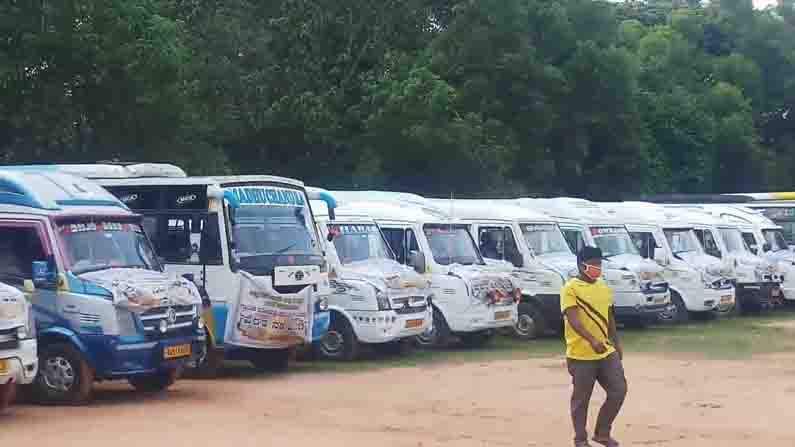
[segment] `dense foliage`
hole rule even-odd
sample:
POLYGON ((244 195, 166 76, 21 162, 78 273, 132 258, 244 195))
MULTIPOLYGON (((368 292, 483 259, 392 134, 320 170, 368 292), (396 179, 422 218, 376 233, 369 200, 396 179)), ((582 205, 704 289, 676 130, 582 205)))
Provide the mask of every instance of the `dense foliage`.
POLYGON ((177 162, 195 173, 275 173, 330 187, 386 188, 438 195, 576 194, 603 198, 642 192, 722 192, 790 188, 795 155, 795 8, 790 0, 765 10, 753 10, 751 0, 725 0, 710 4, 681 0, 656 0, 619 3, 578 0, 0 0, 0 163, 109 160, 177 162))

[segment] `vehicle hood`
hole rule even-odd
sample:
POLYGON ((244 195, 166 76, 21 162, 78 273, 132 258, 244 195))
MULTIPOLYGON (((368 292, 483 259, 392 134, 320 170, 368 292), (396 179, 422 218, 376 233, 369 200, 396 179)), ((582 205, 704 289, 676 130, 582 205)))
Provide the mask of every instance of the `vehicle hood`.
POLYGON ((112 296, 114 304, 140 314, 152 308, 176 305, 201 305, 201 298, 195 284, 183 278, 156 271, 140 269, 123 269, 112 269, 82 274, 77 277, 83 280, 88 281, 108 290, 112 296))
POLYGON ((537 258, 541 263, 544 266, 560 274, 563 279, 566 280, 570 277, 570 272, 576 272, 577 268, 576 256, 569 254, 552 254, 548 255, 542 255, 537 258))
POLYGON ((355 280, 367 282, 380 291, 387 291, 391 294, 412 295, 418 295, 427 296, 430 292, 430 282, 422 275, 410 268, 390 259, 371 259, 363 261, 359 261, 343 265, 337 269, 340 280, 355 280))
POLYGON ((10 329, 23 326, 27 324, 29 311, 26 299, 22 293, 17 289, 6 284, 0 283, 0 329, 10 329))
POLYGON ((621 270, 624 269, 637 273, 647 272, 660 274, 663 270, 657 263, 634 254, 623 254, 611 257, 604 263, 604 267, 621 270))

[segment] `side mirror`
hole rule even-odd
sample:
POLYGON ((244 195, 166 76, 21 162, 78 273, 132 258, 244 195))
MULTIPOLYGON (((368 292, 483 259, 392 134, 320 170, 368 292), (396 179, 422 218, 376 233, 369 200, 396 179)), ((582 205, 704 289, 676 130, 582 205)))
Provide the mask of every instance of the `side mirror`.
POLYGON ((669 264, 669 261, 663 248, 659 247, 655 247, 653 255, 654 261, 661 265, 665 265, 669 264))
POLYGON ((763 252, 767 252, 772 250, 772 246, 771 244, 766 242, 766 243, 763 244, 763 249, 762 247, 763 252))
POLYGON ((201 234, 201 241, 199 251, 199 259, 202 264, 210 264, 218 262, 222 257, 222 252, 218 217, 218 213, 210 213, 208 216, 201 234))
POLYGON ((32 282, 37 287, 51 283, 53 283, 55 278, 54 264, 54 260, 49 260, 45 261, 32 261, 32 282))
POLYGON ((424 253, 417 251, 411 251, 409 257, 409 265, 413 267, 416 272, 423 274, 426 272, 426 259, 424 253))

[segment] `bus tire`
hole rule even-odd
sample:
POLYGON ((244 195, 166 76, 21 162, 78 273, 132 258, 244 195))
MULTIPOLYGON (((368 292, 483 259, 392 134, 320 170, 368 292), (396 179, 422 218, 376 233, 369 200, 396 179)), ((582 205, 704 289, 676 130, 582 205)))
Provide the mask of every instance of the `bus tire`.
POLYGON ((80 352, 71 345, 66 343, 58 343, 40 349, 39 360, 40 368, 34 382, 34 391, 37 402, 47 404, 69 404, 74 405, 85 404, 91 400, 94 377, 94 373, 80 352))
POLYGON ((671 319, 675 323, 685 323, 689 320, 690 316, 689 312, 683 300, 679 294, 675 291, 671 291, 671 300, 674 306, 675 312, 671 319))
POLYGON ((421 334, 416 336, 415 340, 418 347, 427 349, 436 348, 441 348, 446 347, 449 343, 451 335, 451 332, 447 323, 442 313, 437 308, 433 308, 433 326, 421 334))
POLYGON ((535 304, 528 302, 523 302, 518 305, 518 316, 517 321, 512 327, 512 332, 515 337, 522 340, 529 340, 537 338, 545 333, 546 323, 542 314, 535 304))
POLYGON ((316 354, 324 359, 338 361, 352 361, 358 358, 360 349, 360 344, 352 326, 346 318, 340 314, 333 312, 327 333, 315 344, 316 354))

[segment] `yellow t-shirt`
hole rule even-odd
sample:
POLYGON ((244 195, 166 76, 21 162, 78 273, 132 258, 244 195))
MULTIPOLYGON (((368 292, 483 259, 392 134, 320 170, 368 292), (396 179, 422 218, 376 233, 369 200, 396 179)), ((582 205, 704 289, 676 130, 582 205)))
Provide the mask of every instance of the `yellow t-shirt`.
POLYGON ((616 351, 609 339, 609 310, 613 303, 613 295, 611 290, 601 278, 594 283, 589 283, 578 278, 573 278, 568 281, 561 290, 561 310, 564 314, 565 328, 565 338, 567 347, 566 354, 568 358, 579 360, 601 360, 616 351), (579 335, 570 325, 565 316, 565 310, 572 307, 576 307, 580 321, 586 330, 607 347, 607 352, 600 354, 595 352, 588 341, 579 335))

